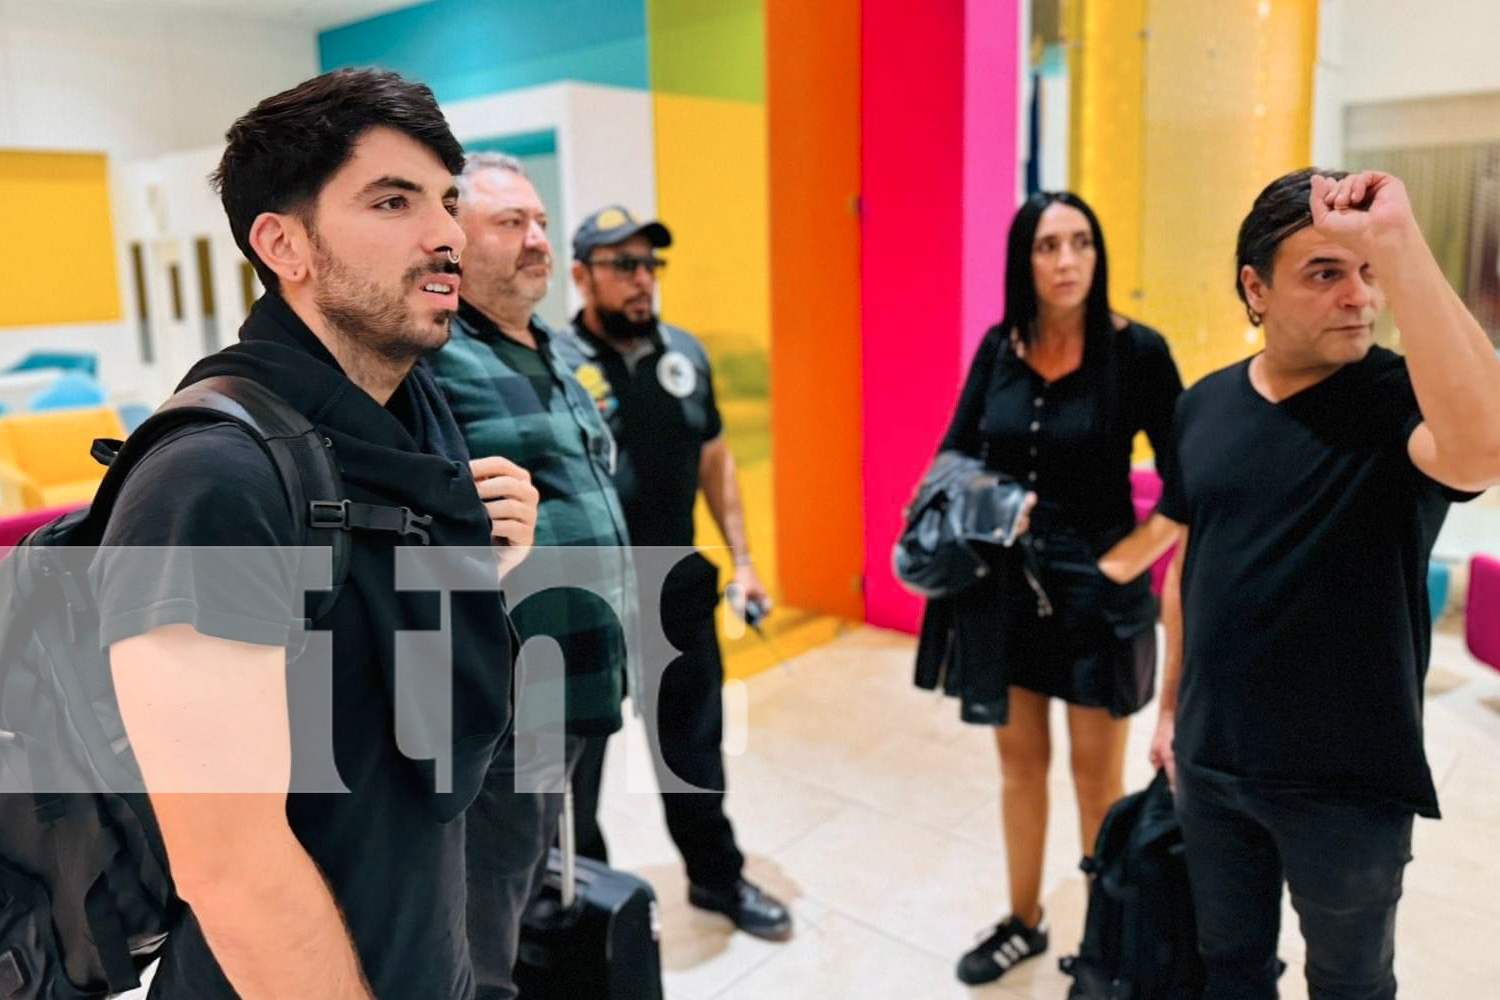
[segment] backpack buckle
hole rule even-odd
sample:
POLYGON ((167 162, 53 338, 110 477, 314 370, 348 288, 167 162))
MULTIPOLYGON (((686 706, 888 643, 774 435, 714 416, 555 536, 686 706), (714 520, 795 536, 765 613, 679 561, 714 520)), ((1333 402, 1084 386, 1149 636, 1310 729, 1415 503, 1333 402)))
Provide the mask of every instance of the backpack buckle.
POLYGON ((349 530, 349 501, 347 499, 338 501, 310 501, 310 511, 311 527, 317 529, 326 529, 349 530))
POLYGON ((391 532, 404 536, 416 535, 423 544, 430 544, 430 535, 425 529, 432 521, 432 516, 416 514, 408 507, 383 506, 354 502, 346 499, 341 501, 310 501, 309 508, 311 527, 318 529, 328 529, 348 531, 359 530, 391 532))
POLYGON ((404 518, 400 531, 400 535, 417 535, 423 545, 430 544, 430 537, 425 528, 431 524, 433 516, 415 514, 410 508, 404 507, 400 509, 404 518))

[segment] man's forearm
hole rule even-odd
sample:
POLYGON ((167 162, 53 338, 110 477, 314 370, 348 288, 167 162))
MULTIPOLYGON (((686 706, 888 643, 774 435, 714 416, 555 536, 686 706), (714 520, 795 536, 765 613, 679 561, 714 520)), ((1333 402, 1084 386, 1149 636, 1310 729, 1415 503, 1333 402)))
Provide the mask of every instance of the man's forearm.
POLYGON ((1183 664, 1184 629, 1181 598, 1181 578, 1186 542, 1185 538, 1180 542, 1165 576, 1162 594, 1162 619, 1165 635, 1163 674, 1160 695, 1160 709, 1165 714, 1175 714, 1183 664))
POLYGON ((702 486, 708 507, 737 563, 749 558, 749 547, 735 461, 726 446, 722 452, 710 457, 704 462, 701 472, 702 486))
POLYGON ((1107 551, 1099 560, 1100 570, 1113 582, 1123 584, 1130 582, 1145 572, 1170 548, 1178 533, 1178 526, 1161 515, 1153 513, 1147 521, 1139 525, 1107 551))
POLYGON ((210 882, 181 887, 217 962, 241 998, 253 1000, 373 1000, 341 914, 319 870, 289 830, 285 836, 210 882))
POLYGON ((200 634, 187 625, 170 625, 112 644, 110 658, 117 700, 150 796, 178 893, 191 908, 220 967, 242 1000, 372 1000, 348 933, 323 877, 287 823, 286 802, 292 762, 285 648, 236 642, 200 634))
POLYGON ((1469 310, 1448 283, 1419 230, 1413 225, 1388 241, 1372 263, 1384 289, 1407 356, 1409 373, 1425 420, 1442 452, 1463 458, 1500 456, 1500 358, 1469 310))

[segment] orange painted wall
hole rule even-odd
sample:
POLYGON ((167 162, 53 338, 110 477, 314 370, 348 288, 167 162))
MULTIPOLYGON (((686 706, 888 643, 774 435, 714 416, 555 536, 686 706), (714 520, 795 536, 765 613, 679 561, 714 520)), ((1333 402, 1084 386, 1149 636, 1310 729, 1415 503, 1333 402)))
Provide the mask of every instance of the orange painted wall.
POLYGON ((778 561, 783 600, 792 606, 862 620, 863 533, 861 467, 860 235, 856 200, 860 189, 860 0, 766 0, 767 94, 771 268, 771 390, 778 561))

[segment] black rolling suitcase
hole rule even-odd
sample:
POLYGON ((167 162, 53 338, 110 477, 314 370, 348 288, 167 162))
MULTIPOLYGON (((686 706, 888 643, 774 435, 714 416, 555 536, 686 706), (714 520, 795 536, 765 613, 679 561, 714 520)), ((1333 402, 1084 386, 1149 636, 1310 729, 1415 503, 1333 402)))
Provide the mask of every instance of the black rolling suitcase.
POLYGON ((560 832, 561 848, 550 851, 548 871, 540 898, 529 907, 523 921, 516 977, 521 1000, 662 1000, 658 906, 651 886, 641 879, 589 859, 576 859, 572 792, 566 790, 560 832))

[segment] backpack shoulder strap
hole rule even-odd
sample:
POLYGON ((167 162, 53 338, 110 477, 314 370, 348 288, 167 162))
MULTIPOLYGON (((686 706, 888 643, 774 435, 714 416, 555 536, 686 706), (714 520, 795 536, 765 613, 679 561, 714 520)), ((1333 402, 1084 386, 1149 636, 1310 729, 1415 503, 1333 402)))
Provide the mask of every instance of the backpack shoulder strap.
POLYGON ((303 526, 303 546, 326 544, 332 548, 332 588, 319 599, 312 620, 318 620, 330 611, 348 574, 351 552, 348 517, 329 516, 329 512, 345 512, 350 507, 330 444, 303 414, 258 382, 240 376, 213 376, 179 390, 123 442, 104 439, 96 441, 90 453, 109 468, 89 510, 93 537, 100 537, 129 472, 165 438, 184 427, 216 422, 230 422, 241 426, 268 451, 285 490, 289 507, 303 526))

